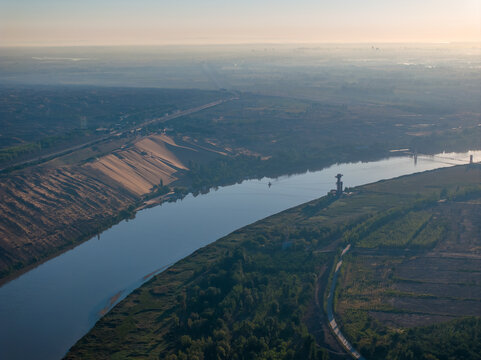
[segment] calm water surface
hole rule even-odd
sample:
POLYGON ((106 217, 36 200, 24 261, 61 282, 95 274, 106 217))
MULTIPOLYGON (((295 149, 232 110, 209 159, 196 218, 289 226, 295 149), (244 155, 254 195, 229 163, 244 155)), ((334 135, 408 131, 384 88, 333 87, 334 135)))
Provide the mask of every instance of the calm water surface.
POLYGON ((342 164, 332 166, 324 170, 275 179, 249 180, 236 185, 223 187, 204 195, 194 196, 190 195, 180 201, 140 211, 135 219, 122 222, 96 237, 41 265, 0 288, 0 359, 60 359, 70 347, 92 327, 115 296, 121 294, 112 302, 117 302, 148 279, 148 275, 156 272, 200 248, 240 227, 288 208, 322 196, 334 187, 334 174, 343 173, 344 186, 354 186, 411 173, 459 164, 468 160, 470 153, 479 161, 481 157, 481 150, 460 154, 441 154, 444 158, 419 157, 416 166, 410 157, 398 157, 374 162, 342 164))

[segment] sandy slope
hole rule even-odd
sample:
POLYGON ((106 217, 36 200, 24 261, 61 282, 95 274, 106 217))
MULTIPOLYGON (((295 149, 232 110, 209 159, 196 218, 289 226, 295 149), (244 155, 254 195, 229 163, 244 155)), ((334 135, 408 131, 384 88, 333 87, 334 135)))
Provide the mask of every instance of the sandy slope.
POLYGON ((103 157, 91 164, 84 165, 87 167, 95 169, 117 182, 134 194, 138 195, 142 195, 151 191, 152 187, 159 184, 161 180, 166 185, 178 179, 176 173, 180 170, 189 170, 178 158, 174 153, 176 147, 186 149, 196 153, 197 150, 177 145, 174 140, 164 135, 153 135, 148 137, 143 138, 127 149, 118 151, 103 157))
POLYGON ((51 167, 35 167, 19 171, 3 177, 0 182, 0 280, 6 272, 33 264, 70 246, 75 242, 100 230, 101 223, 107 223, 122 210, 136 204, 140 196, 149 192, 162 181, 164 185, 170 184, 181 176, 180 172, 189 171, 184 162, 192 161, 213 156, 219 156, 216 149, 203 149, 195 144, 185 146, 177 144, 173 139, 165 135, 151 135, 139 139, 135 143, 114 151, 94 161, 83 165, 51 167))
POLYGON ((79 167, 42 171, 21 173, 10 176, 0 182, 0 274, 12 267, 20 268, 28 264, 34 263, 72 244, 78 239, 95 231, 101 223, 116 215, 119 211, 129 206, 135 199, 134 195, 121 188, 118 184, 112 183, 101 176, 94 178, 79 167))

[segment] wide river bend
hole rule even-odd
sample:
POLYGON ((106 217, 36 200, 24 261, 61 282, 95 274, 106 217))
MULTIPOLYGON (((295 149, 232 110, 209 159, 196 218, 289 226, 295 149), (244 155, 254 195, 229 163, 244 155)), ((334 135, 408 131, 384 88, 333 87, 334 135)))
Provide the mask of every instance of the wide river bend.
POLYGON ((121 222, 103 233, 52 259, 0 287, 0 359, 60 359, 76 341, 89 331, 101 315, 156 273, 200 248, 241 227, 273 214, 324 195, 334 187, 336 173, 342 173, 345 186, 355 186, 408 174, 467 162, 471 153, 477 162, 481 157, 481 150, 467 153, 440 154, 433 157, 419 156, 416 165, 411 157, 395 157, 374 162, 337 164, 323 170, 274 179, 249 180, 235 185, 222 187, 196 197, 189 195, 181 201, 165 204, 138 212, 135 219, 121 222))

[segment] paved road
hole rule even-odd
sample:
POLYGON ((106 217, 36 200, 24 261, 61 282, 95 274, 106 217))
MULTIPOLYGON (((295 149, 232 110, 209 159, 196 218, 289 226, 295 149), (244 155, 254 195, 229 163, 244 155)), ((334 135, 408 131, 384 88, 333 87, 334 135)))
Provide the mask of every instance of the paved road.
POLYGON ((12 164, 6 167, 0 168, 0 173, 13 168, 46 161, 51 160, 55 158, 93 145, 121 135, 131 130, 140 128, 153 123, 160 122, 164 122, 195 113, 221 104, 230 101, 237 99, 238 98, 233 97, 231 98, 218 100, 213 102, 196 107, 176 112, 172 114, 157 118, 152 119, 118 131, 113 132, 84 143, 47 154, 31 159, 12 164))
POLYGON ((333 308, 333 301, 334 293, 339 272, 341 268, 343 262, 342 258, 349 250, 352 244, 348 244, 342 252, 339 262, 337 263, 331 286, 328 297, 327 309, 327 313, 329 325, 333 332, 340 342, 345 348, 355 359, 362 360, 366 360, 352 345, 345 337, 340 330, 334 317, 333 308))

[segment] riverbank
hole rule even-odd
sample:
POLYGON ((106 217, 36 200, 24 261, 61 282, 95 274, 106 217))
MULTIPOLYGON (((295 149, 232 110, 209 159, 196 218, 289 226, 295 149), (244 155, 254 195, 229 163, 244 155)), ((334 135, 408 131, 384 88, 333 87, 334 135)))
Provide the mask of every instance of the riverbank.
MULTIPOLYGON (((28 228, 29 238, 24 235, 17 236, 16 242, 25 242, 24 247, 31 255, 23 260, 8 260, 18 262, 14 265, 10 265, 10 269, 5 270, 5 265, 0 264, 0 286, 8 282, 84 242, 126 219, 134 218, 137 211, 184 198, 189 193, 205 193, 219 185, 230 185, 246 179, 246 177, 259 178, 266 176, 276 176, 280 174, 276 159, 261 161, 254 157, 225 157, 218 160, 218 151, 210 145, 209 151, 204 154, 213 162, 200 168, 202 172, 198 173, 199 167, 177 172, 177 179, 166 180, 166 185, 160 180, 161 186, 153 186, 151 190, 141 196, 132 193, 113 179, 101 174, 86 172, 82 169, 71 168, 61 170, 60 176, 68 176, 68 180, 63 179, 60 183, 64 190, 57 188, 57 192, 50 195, 45 190, 41 193, 35 188, 40 181, 45 181, 40 186, 45 189, 53 189, 59 175, 52 176, 52 170, 41 168, 34 180, 29 173, 16 175, 21 181, 22 189, 14 190, 17 181, 11 179, 3 185, 12 187, 7 191, 0 191, 0 195, 4 197, 5 203, 16 204, 21 207, 19 221, 28 221, 22 226, 28 228), (209 173, 220 173, 216 169, 219 165, 230 170, 219 177, 209 181, 209 173), (92 183, 91 190, 87 189, 84 197, 71 196, 72 192, 79 194, 81 187, 92 183), (44 206, 41 214, 37 214, 36 204, 51 203, 50 209, 44 206), (64 209, 59 208, 57 203, 52 202, 55 196, 60 196, 64 209), (16 191, 25 194, 20 198, 7 198, 16 191), (44 251, 44 242, 52 242, 54 246, 44 251), (48 222, 32 222, 27 219, 44 219, 48 222), (32 252, 34 245, 41 245, 40 251, 32 252), (99 190, 110 194, 107 200, 105 194, 99 194, 99 190), (25 184, 31 184, 31 190, 27 189, 25 184), (29 200, 29 190, 34 196, 29 200), (40 243, 35 239, 44 237, 40 243), (123 202, 119 211, 119 200, 123 202), (78 222, 79 218, 81 225, 77 225, 74 221, 78 222), (42 228, 46 223, 50 228, 42 228), (48 220, 48 216, 57 218, 48 220), (92 208, 92 201, 97 203, 92 208), (58 193, 59 189, 66 194, 58 193), (248 167, 249 171, 242 171, 248 167)), ((148 139, 150 148, 158 146, 158 158, 170 163, 175 162, 180 166, 189 161, 187 153, 196 146, 190 143, 176 142, 163 135, 155 139, 160 142, 160 147, 148 139), (175 149, 183 150, 177 154, 173 153, 175 149)), ((327 167, 328 163, 311 160, 304 164, 297 162, 283 164, 290 174, 301 173, 308 168, 313 169, 327 167)), ((13 251, 3 242, 4 258, 13 251)), ((353 161, 367 161, 366 155, 358 154, 353 161)), ((445 161, 447 165, 457 163, 450 159, 440 158, 434 161, 445 161)), ((129 147, 120 150, 118 157, 125 158, 124 151, 131 151, 129 147)), ((4 236, 4 241, 15 236, 16 231, 10 230, 12 234, 4 236)), ((146 138, 141 138, 142 146, 146 146, 146 138)), ((9 232, 8 227, 1 229, 5 234, 9 232)), ((146 178, 141 181, 157 181, 146 178)), ((401 152, 394 156, 404 156, 401 152)), ((206 152, 203 146, 201 152, 206 152)))
MULTIPOLYGON (((321 171, 272 179, 251 180, 227 187, 220 187, 205 194, 187 195, 182 200, 139 211, 133 219, 121 222, 102 234, 47 262, 0 288, 0 299, 8 300, 0 304, 0 316, 3 320, 0 330, 0 347, 9 359, 22 359, 34 356, 39 359, 61 358, 69 348, 93 326, 99 318, 98 313, 108 305, 112 296, 123 290, 120 300, 145 282, 145 275, 179 260, 217 239, 237 229, 285 209, 292 207, 326 194, 332 188, 335 174, 343 173, 345 186, 351 187, 379 180, 449 165, 428 160, 419 159, 416 166, 410 157, 396 157, 371 163, 355 163, 334 165, 321 171)), ((319 208, 311 207, 306 215, 312 214, 319 208)), ((332 249, 331 244, 325 249, 332 249)))
MULTIPOLYGON (((243 92, 235 101, 219 103, 209 109, 195 108, 196 113, 178 112, 166 118, 176 118, 166 127, 161 118, 149 121, 145 126, 124 131, 114 131, 106 142, 83 148, 40 165, 14 172, 1 178, 0 187, 0 277, 6 277, 25 267, 30 266, 83 241, 109 227, 125 211, 124 218, 131 216, 132 211, 141 207, 140 200, 147 195, 156 196, 159 189, 167 187, 179 198, 189 192, 204 193, 215 187, 233 184, 246 179, 279 176, 317 170, 336 163, 377 160, 395 154, 400 157, 402 152, 390 153, 392 149, 409 149, 413 153, 440 151, 479 146, 479 133, 481 129, 472 117, 458 119, 463 130, 452 130, 452 121, 441 121, 438 127, 422 136, 413 131, 419 127, 416 118, 406 117, 404 113, 389 108, 390 119, 385 118, 384 110, 376 108, 376 118, 381 124, 383 142, 378 133, 373 132, 371 121, 359 121, 366 108, 355 116, 345 108, 319 106, 316 102, 254 95, 243 92), (338 126, 339 118, 344 125, 338 126)), ((153 201, 146 206, 155 205, 153 201)))
MULTIPOLYGON (((3 215, 0 224, 0 271, 1 283, 5 283, 25 272, 25 268, 30 269, 66 251, 96 235, 125 219, 135 216, 135 211, 145 200, 165 189, 173 189, 172 183, 183 177, 188 169, 183 163, 200 156, 208 160, 220 155, 214 152, 192 146, 187 147, 163 134, 132 139, 128 138, 125 144, 103 156, 88 161, 78 162, 89 154, 76 154, 74 159, 56 159, 53 164, 49 163, 2 176, 0 184, 0 211, 3 215)), ((178 190, 172 197, 173 201, 181 195, 178 190)))
POLYGON ((307 352, 323 353, 323 344, 314 344, 310 335, 301 330, 304 313, 315 298, 315 284, 320 267, 329 260, 330 253, 320 251, 332 241, 352 233, 352 229, 361 229, 364 222, 374 223, 386 214, 405 214, 398 209, 415 209, 420 212, 425 208, 440 206, 438 200, 447 194, 454 196, 478 188, 481 170, 477 164, 472 167, 460 166, 387 180, 356 188, 355 195, 337 200, 326 206, 319 206, 321 199, 290 209, 241 229, 197 251, 151 280, 124 300, 96 324, 93 330, 73 347, 67 358, 97 359, 131 355, 151 357, 186 354, 190 356, 204 354, 216 344, 234 354, 249 354, 249 343, 234 341, 229 339, 249 338, 254 334, 265 341, 256 345, 261 352, 279 353, 285 348, 291 349, 298 358, 307 352), (288 334, 281 332, 286 326, 293 330, 288 334), (213 337, 220 331, 226 334, 220 338, 213 337), (260 320, 269 318, 269 329, 266 333, 268 324, 260 320), (237 323, 237 318, 244 318, 245 322, 237 323), (303 344, 310 344, 307 350, 303 344), (174 339, 185 339, 180 342, 174 339))

